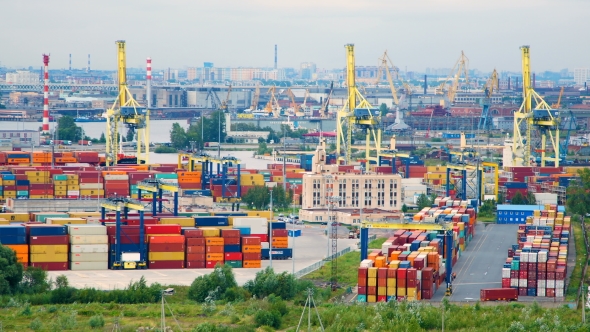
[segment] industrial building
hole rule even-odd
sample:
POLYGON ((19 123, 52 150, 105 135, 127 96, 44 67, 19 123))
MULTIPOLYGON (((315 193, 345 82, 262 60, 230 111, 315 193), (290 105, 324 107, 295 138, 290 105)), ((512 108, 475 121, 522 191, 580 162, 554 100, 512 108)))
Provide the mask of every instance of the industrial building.
MULTIPOLYGON (((509 205, 497 204, 497 224, 525 224, 527 217, 532 217, 535 210, 542 210, 544 206, 534 205, 509 205)), ((565 206, 558 206, 557 212, 565 212, 565 206)))
POLYGON ((30 147, 32 143, 34 146, 38 146, 40 143, 40 135, 38 131, 32 130, 0 130, 0 140, 11 140, 13 147, 19 147, 23 146, 30 147))

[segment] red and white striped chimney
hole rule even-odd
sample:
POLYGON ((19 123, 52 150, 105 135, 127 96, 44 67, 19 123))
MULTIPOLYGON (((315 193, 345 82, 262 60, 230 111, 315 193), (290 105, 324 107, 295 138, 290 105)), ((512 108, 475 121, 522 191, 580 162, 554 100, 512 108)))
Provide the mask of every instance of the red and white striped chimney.
POLYGON ((151 57, 149 57, 145 60, 147 61, 146 66, 146 71, 147 69, 146 76, 146 107, 150 108, 152 106, 151 99, 151 90, 152 72, 151 57))
POLYGON ((43 54, 44 70, 44 96, 43 117, 42 134, 49 134, 49 100, 48 102, 49 82, 48 68, 49 60, 49 55, 43 54))

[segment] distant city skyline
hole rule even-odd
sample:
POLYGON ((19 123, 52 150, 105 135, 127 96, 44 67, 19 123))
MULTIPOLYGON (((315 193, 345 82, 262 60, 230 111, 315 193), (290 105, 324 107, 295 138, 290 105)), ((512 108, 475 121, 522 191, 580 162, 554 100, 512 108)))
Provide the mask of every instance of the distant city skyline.
POLYGON ((425 0, 403 3, 385 0, 336 0, 281 2, 265 0, 197 2, 186 0, 163 1, 151 0, 103 0, 100 4, 62 0, 29 0, 8 2, 2 5, 3 15, 0 26, 5 33, 0 35, 0 64, 13 68, 40 67, 42 53, 51 53, 50 69, 66 69, 72 53, 72 68, 85 68, 90 53, 92 69, 111 70, 116 68, 115 39, 127 40, 127 63, 129 67, 145 67, 145 58, 151 57, 155 69, 199 67, 205 62, 214 62, 217 67, 274 67, 274 44, 278 45, 278 68, 298 68, 302 62, 314 62, 318 68, 331 69, 345 67, 345 43, 356 44, 356 63, 360 66, 378 65, 378 59, 386 48, 394 64, 403 70, 422 72, 427 68, 451 68, 463 50, 470 61, 470 67, 485 72, 494 70, 519 72, 521 64, 519 46, 531 45, 531 69, 537 72, 590 67, 590 45, 580 38, 586 29, 587 15, 590 10, 590 1, 578 0, 497 0, 490 2, 463 0, 425 0))

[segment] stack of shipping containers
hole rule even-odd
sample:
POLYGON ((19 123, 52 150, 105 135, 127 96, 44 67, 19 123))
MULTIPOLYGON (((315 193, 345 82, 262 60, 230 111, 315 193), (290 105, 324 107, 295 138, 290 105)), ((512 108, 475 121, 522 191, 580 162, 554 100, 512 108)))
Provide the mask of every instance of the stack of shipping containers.
POLYGON ((261 253, 262 249, 260 237, 246 236, 242 236, 241 239, 242 244, 243 264, 243 268, 261 268, 261 253))
POLYGON ((26 234, 26 230, 24 226, 18 225, 7 225, 8 221, 4 220, 6 223, 0 225, 0 243, 5 246, 11 248, 16 254, 17 261, 21 263, 25 266, 29 266, 29 246, 27 242, 26 234))
POLYGON ((221 235, 221 230, 217 228, 206 227, 202 228, 205 239, 206 251, 205 249, 206 259, 206 268, 211 268, 215 267, 218 263, 223 264, 224 260, 224 239, 221 235))
POLYGON ((70 248, 70 270, 106 270, 109 266, 107 228, 101 225, 83 225, 70 224, 66 225, 71 247, 70 248))
POLYGON ((95 198, 104 197, 105 193, 104 186, 104 180, 99 171, 82 171, 78 172, 79 180, 80 196, 86 198, 95 198))
POLYGON ((200 269, 206 267, 206 248, 204 234, 203 230, 198 229, 194 228, 183 228, 182 232, 185 237, 186 241, 186 257, 185 268, 191 268, 200 269))
POLYGON ((29 261, 31 266, 38 267, 48 270, 67 270, 69 259, 68 254, 69 248, 69 240, 65 226, 60 225, 26 224, 26 230, 28 238, 30 256, 29 261))
POLYGON ((240 268, 244 265, 242 265, 243 256, 241 252, 240 230, 234 229, 222 229, 221 233, 224 243, 224 263, 229 265, 233 268, 240 268))
POLYGON ((525 225, 519 225, 517 236, 517 243, 509 250, 507 259, 502 270, 502 288, 517 288, 519 296, 555 297, 560 298, 564 296, 569 241, 571 228, 571 222, 570 217, 564 216, 563 212, 556 212, 556 206, 548 205, 546 210, 534 210, 534 216, 527 217, 525 225))
POLYGON ((181 235, 181 229, 180 225, 167 224, 163 225, 154 224, 150 225, 145 225, 145 233, 148 238, 148 268, 155 269, 179 269, 184 268, 184 263, 185 259, 184 254, 185 239, 183 235, 181 235))

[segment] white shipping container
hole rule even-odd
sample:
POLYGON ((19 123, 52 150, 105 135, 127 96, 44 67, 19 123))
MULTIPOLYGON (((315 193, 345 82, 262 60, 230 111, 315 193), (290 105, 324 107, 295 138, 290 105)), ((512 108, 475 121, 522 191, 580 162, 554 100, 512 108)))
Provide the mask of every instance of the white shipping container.
POLYGON ((564 297, 564 289, 560 289, 556 288, 555 291, 555 297, 564 297))
POLYGON ((508 268, 503 268, 502 271, 502 278, 510 278, 510 270, 512 269, 508 268))
POLYGON ((546 295, 546 291, 544 287, 538 287, 537 290, 537 296, 540 297, 545 297, 546 295))
POLYGON ((70 270, 74 271, 95 270, 108 270, 108 261, 102 261, 98 262, 71 262, 70 265, 70 270))
POLYGON ((565 284, 564 280, 555 280, 555 288, 557 289, 561 289, 563 290, 565 286, 565 284))
POLYGON ((121 174, 117 175, 104 175, 104 179, 105 181, 114 180, 129 180, 129 175, 126 175, 121 174))
POLYGON ((361 262, 360 266, 362 267, 366 267, 368 268, 373 267, 374 262, 372 260, 366 259, 362 261, 361 262))
POLYGON ((523 287, 526 288, 528 284, 528 280, 526 279, 519 279, 519 287, 523 287))
POLYGON ((546 284, 546 288, 555 288, 555 280, 548 279, 550 280, 547 280, 546 284))
POLYGON ((80 196, 80 191, 78 190, 67 190, 67 195, 70 196, 80 196))
POLYGON ((538 257, 537 253, 529 253, 529 262, 534 263, 538 262, 537 261, 537 255, 538 257))
POLYGON ((107 230, 105 226, 99 225, 65 225, 67 226, 67 230, 69 235, 107 235, 107 230))
POLYGON ((70 253, 70 261, 73 262, 108 262, 108 253, 70 253))
POLYGON ((87 223, 86 222, 86 220, 82 218, 46 218, 45 221, 46 224, 62 224, 60 225, 69 224, 76 224, 78 225, 87 223))
POLYGON ((519 285, 519 279, 515 278, 511 278, 510 281, 510 286, 513 287, 518 287, 519 285))
POLYGON ((79 185, 80 189, 104 189, 104 187, 103 183, 80 183, 79 185))
POLYGON ((108 244, 108 236, 106 235, 70 235, 70 244, 74 245, 81 244, 108 244))
POLYGON ((537 287, 542 288, 546 288, 546 280, 542 279, 538 279, 540 280, 537 280, 537 287))
POLYGON ((108 244, 87 244, 85 245, 71 245, 70 252, 73 253, 109 253, 108 244))
POLYGON ((87 219, 87 224, 101 224, 100 221, 100 217, 89 217, 85 218, 87 219))

